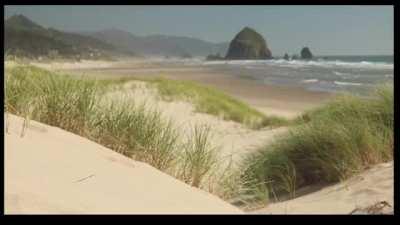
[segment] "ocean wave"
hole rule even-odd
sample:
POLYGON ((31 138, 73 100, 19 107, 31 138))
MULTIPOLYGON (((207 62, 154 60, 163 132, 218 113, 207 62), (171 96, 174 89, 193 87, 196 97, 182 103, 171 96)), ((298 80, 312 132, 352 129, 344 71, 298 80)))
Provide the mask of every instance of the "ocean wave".
POLYGON ((335 81, 333 82, 337 85, 347 85, 354 86, 358 86, 362 85, 362 83, 358 83, 348 82, 343 82, 335 81))
MULTIPOLYGON (((327 67, 332 68, 336 67, 351 68, 358 68, 377 69, 393 69, 393 63, 373 62, 362 61, 360 62, 347 62, 338 60, 332 61, 319 60, 315 61, 308 61, 296 60, 283 62, 278 60, 277 61, 272 63, 281 64, 287 64, 296 65, 302 67, 308 67, 312 66, 317 67, 327 67)), ((342 75, 346 75, 343 72, 342 75)))
POLYGON ((344 73, 336 71, 333 71, 334 74, 338 76, 348 76, 353 74, 350 73, 344 73))
MULTIPOLYGON (((366 61, 354 62, 349 62, 337 60, 325 60, 321 59, 305 61, 306 60, 292 60, 288 61, 283 59, 261 60, 227 60, 207 61, 201 58, 181 59, 183 58, 157 58, 149 58, 148 60, 157 62, 174 63, 180 63, 188 65, 222 65, 245 66, 250 68, 248 69, 253 69, 268 65, 283 67, 296 68, 311 67, 334 68, 341 68, 376 69, 394 69, 393 63, 377 62, 366 61)), ((334 71, 335 75, 348 75, 342 72, 334 71)))
POLYGON ((318 79, 305 79, 307 80, 302 80, 301 83, 315 83, 319 81, 318 79))
POLYGON ((320 59, 315 61, 315 60, 306 61, 302 60, 292 60, 288 61, 283 59, 274 59, 272 60, 231 60, 209 61, 204 61, 202 65, 216 65, 220 64, 235 65, 244 65, 248 66, 253 65, 274 65, 284 67, 291 67, 295 68, 306 67, 324 67, 333 68, 337 67, 346 68, 358 68, 363 69, 361 68, 372 69, 393 69, 393 63, 375 62, 364 61, 358 62, 348 62, 337 60, 333 61, 325 60, 320 59))

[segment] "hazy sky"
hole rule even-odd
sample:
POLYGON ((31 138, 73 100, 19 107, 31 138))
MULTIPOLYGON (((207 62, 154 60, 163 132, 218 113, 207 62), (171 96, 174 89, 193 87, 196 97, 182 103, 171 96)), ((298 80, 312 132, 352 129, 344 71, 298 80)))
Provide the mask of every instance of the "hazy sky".
POLYGON ((42 25, 68 31, 94 31, 109 28, 119 28, 130 32, 136 35, 163 34, 170 35, 194 37, 213 42, 222 42, 229 41, 245 26, 250 26, 263 35, 273 55, 281 55, 286 52, 291 53, 298 53, 303 46, 309 46, 315 55, 393 54, 393 6, 388 6, 5 6, 5 18, 17 13, 22 14, 42 25))

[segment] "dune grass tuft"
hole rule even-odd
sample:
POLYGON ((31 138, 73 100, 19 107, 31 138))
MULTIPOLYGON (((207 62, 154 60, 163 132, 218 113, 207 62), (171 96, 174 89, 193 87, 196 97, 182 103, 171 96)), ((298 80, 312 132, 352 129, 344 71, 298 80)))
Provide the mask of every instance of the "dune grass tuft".
POLYGON ((330 183, 344 180, 376 163, 385 162, 393 159, 394 140, 393 131, 394 114, 393 85, 386 84, 378 87, 374 93, 367 99, 363 99, 349 95, 340 96, 325 106, 312 111, 303 116, 304 123, 292 128, 287 135, 281 137, 271 144, 250 155, 246 156, 241 167, 244 172, 242 176, 243 182, 252 190, 251 194, 255 200, 265 201, 265 197, 259 194, 266 190, 269 196, 276 199, 276 196, 288 195, 294 197, 297 189, 308 185, 330 183))
POLYGON ((215 150, 215 147, 210 145, 210 127, 206 125, 196 125, 193 129, 193 136, 189 138, 187 142, 183 145, 183 151, 181 154, 181 163, 178 176, 185 182, 190 184, 195 187, 199 187, 202 182, 202 179, 211 171, 215 168, 218 162, 217 159, 217 154, 215 150))
POLYGON ((130 102, 121 102, 112 102, 104 106, 100 106, 93 116, 92 123, 92 135, 95 140, 109 148, 140 161, 148 162, 150 164, 161 170, 165 170, 170 169, 174 161, 178 143, 177 141, 178 135, 176 131, 173 127, 170 121, 163 121, 158 111, 146 111, 144 105, 138 106, 130 102))
POLYGON ((51 74, 50 72, 34 67, 29 66, 13 67, 6 75, 6 91, 5 106, 9 112, 25 117, 28 116, 39 121, 53 126, 57 126, 66 130, 82 135, 86 132, 90 115, 93 113, 94 105, 96 101, 97 91, 95 81, 82 79, 73 79, 68 76, 51 74))

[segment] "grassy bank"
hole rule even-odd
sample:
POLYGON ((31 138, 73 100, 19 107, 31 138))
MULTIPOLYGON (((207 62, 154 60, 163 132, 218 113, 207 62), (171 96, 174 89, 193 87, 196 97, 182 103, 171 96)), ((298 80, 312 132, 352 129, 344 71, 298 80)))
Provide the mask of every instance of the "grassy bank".
POLYGON ((276 127, 290 125, 298 122, 297 121, 285 119, 285 118, 276 116, 266 115, 255 109, 249 105, 217 89, 191 81, 177 80, 173 80, 160 77, 158 78, 142 78, 123 77, 115 79, 102 79, 98 81, 103 85, 116 88, 117 89, 127 82, 138 81, 145 82, 151 86, 156 88, 162 100, 167 101, 181 100, 189 102, 193 104, 197 112, 205 113, 213 115, 225 120, 229 120, 241 123, 252 129, 258 129, 269 126, 276 127))
POLYGON ((324 106, 302 115, 302 124, 292 128, 288 134, 279 138, 273 143, 260 149, 256 153, 248 155, 243 161, 240 172, 240 182, 242 190, 239 194, 245 196, 251 196, 252 200, 257 201, 268 202, 268 198, 275 200, 284 195, 294 197, 298 188, 318 184, 327 184, 344 180, 364 170, 374 164, 388 161, 393 159, 394 141, 394 110, 393 85, 386 84, 377 88, 368 99, 363 99, 349 95, 338 96, 335 100, 324 106))
POLYGON ((104 101, 105 93, 112 91, 115 87, 104 82, 56 73, 30 66, 16 66, 6 69, 5 76, 5 111, 26 118, 27 124, 30 119, 61 128, 87 138, 127 156, 147 163, 180 179, 193 186, 200 187, 206 176, 213 168, 216 163, 217 157, 213 152, 213 147, 209 143, 209 130, 197 126, 193 137, 189 137, 187 143, 180 143, 182 139, 170 121, 164 121, 158 111, 147 111, 144 106, 121 100, 109 100, 104 101))
POLYGON ((194 104, 195 108, 198 112, 206 113, 217 116, 225 120, 230 120, 244 124, 252 128, 259 128, 267 126, 277 126, 286 125, 290 122, 283 118, 272 116, 267 116, 243 102, 230 96, 219 90, 190 81, 174 80, 159 78, 153 79, 144 80, 154 85, 157 89, 163 100, 170 101, 176 99, 188 101, 194 104))

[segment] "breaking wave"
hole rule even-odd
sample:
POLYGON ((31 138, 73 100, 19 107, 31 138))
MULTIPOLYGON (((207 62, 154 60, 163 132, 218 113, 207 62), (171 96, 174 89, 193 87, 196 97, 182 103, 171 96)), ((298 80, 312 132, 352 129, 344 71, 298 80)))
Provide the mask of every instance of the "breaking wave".
POLYGON ((343 82, 335 81, 333 82, 337 85, 344 85, 359 86, 363 84, 359 83, 347 82, 343 82))
POLYGON ((255 66, 272 65, 284 67, 292 67, 296 68, 305 67, 312 67, 343 68, 358 68, 363 69, 361 68, 370 69, 393 69, 393 63, 363 61, 359 62, 346 62, 338 60, 333 61, 323 60, 318 60, 314 61, 314 60, 309 61, 299 60, 295 60, 287 61, 283 59, 278 59, 276 60, 231 60, 209 61, 205 61, 201 64, 206 65, 242 65, 251 66, 249 65, 255 66))

